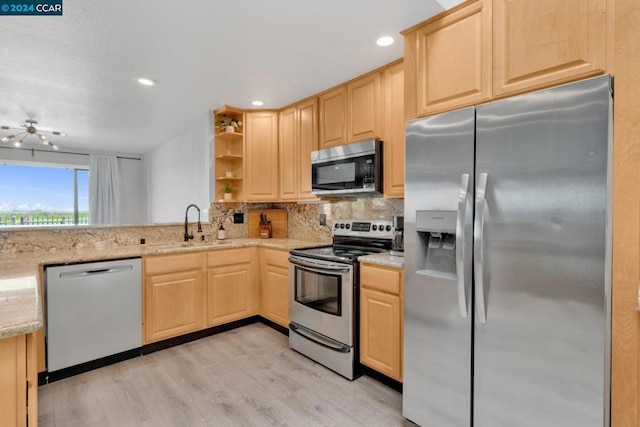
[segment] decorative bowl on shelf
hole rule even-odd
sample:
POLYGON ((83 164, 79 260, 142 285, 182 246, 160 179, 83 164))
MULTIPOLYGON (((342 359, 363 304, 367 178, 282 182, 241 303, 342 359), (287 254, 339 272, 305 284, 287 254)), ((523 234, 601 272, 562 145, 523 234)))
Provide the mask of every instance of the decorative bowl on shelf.
POLYGON ((241 127, 243 123, 235 118, 223 116, 217 120, 215 124, 215 128, 219 130, 219 133, 232 133, 236 132, 241 127))

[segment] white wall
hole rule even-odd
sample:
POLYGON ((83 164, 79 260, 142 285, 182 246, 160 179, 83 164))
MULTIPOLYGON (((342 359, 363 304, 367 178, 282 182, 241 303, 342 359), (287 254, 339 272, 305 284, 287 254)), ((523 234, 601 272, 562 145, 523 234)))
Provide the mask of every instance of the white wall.
MULTIPOLYGON (((121 158, 118 162, 120 174, 120 224, 134 224, 147 222, 146 208, 144 163, 140 160, 121 158)), ((89 162, 88 152, 84 150, 77 150, 78 154, 72 154, 56 151, 35 151, 4 148, 0 150, 0 162, 4 161, 11 163, 30 164, 71 167, 88 168, 89 162)), ((122 154, 123 157, 139 157, 138 155, 122 154)), ((95 152, 95 154, 112 154, 114 153, 95 152)))
MULTIPOLYGON (((210 202, 212 167, 212 151, 213 133, 208 112, 198 124, 180 135, 144 155, 146 170, 146 185, 148 222, 156 223, 167 222, 183 222, 185 210, 190 203, 196 203, 202 210, 202 221, 206 220, 210 202)), ((192 211, 189 216, 190 221, 194 221, 198 216, 192 211)))

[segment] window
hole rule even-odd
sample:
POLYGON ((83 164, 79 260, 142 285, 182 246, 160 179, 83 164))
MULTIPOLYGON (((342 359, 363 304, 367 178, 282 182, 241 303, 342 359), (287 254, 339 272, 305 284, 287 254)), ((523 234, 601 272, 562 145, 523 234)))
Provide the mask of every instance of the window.
POLYGON ((88 193, 88 181, 89 173, 88 169, 61 167, 37 166, 14 164, 2 164, 0 168, 0 226, 43 225, 62 225, 89 224, 88 193))

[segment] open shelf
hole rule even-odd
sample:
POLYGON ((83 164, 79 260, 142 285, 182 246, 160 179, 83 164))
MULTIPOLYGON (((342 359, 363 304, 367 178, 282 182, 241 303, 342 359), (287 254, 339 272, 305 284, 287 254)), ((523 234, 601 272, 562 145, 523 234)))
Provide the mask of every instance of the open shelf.
POLYGON ((216 137, 217 138, 225 140, 230 140, 241 139, 243 135, 243 133, 233 132, 222 132, 215 135, 216 137))

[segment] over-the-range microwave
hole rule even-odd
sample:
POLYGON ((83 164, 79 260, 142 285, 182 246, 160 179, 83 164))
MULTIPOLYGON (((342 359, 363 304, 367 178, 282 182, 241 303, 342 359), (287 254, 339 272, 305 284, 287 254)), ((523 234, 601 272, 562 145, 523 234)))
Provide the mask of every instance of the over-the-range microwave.
POLYGON ((322 197, 337 197, 375 195, 381 195, 383 191, 382 185, 383 179, 382 141, 375 139, 362 142, 338 146, 312 152, 311 158, 312 168, 312 194, 322 197))

